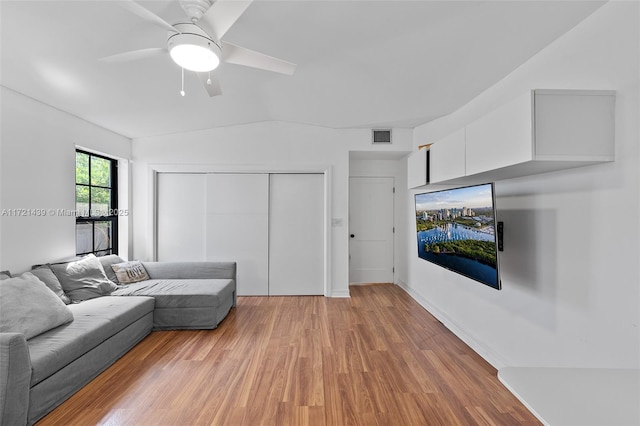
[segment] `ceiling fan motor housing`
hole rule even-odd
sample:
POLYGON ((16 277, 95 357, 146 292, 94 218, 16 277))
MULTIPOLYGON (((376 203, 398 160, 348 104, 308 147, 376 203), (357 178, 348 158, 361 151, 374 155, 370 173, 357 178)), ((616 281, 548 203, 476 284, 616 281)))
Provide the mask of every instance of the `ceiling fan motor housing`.
POLYGON ((210 0, 180 0, 180 4, 183 9, 188 16, 194 22, 198 21, 211 6, 213 2, 210 0))

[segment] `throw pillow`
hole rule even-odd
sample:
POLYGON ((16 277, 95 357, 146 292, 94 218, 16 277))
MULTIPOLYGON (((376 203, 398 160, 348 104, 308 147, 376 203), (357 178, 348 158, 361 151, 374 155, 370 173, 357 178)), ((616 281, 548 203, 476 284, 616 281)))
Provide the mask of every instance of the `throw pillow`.
POLYGON ((9 271, 8 270, 6 271, 0 271, 0 280, 2 280, 6 279, 11 278, 11 275, 9 271))
POLYGON ((120 284, 128 284, 146 280, 150 279, 143 265, 138 261, 132 261, 130 262, 125 262, 111 265, 111 267, 115 273, 120 284))
POLYGON ((117 289, 117 285, 108 279, 100 262, 92 253, 79 260, 67 263, 49 265, 59 280, 65 293, 70 297, 72 301, 81 301, 107 295, 117 289))
POLYGON ((69 309, 45 284, 32 274, 28 272, 19 276, 0 281, 0 313, 0 332, 16 332, 21 333, 28 339, 73 320, 73 314, 69 309))
POLYGON ((49 266, 44 265, 35 268, 31 270, 31 273, 38 278, 66 304, 71 304, 71 299, 65 293, 60 282, 53 272, 49 266))
POLYGON ((118 284, 118 279, 114 271, 111 267, 111 265, 126 262, 122 258, 117 255, 109 255, 98 257, 98 258, 104 269, 108 279, 117 284, 118 284))

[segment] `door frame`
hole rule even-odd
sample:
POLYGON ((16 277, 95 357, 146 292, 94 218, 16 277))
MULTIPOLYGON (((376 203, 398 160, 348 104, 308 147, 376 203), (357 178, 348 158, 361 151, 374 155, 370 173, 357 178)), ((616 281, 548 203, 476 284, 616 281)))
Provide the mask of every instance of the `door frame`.
POLYGON ((330 165, 300 165, 281 167, 268 166, 260 167, 253 165, 190 164, 148 164, 148 204, 151 208, 148 214, 148 233, 150 237, 147 242, 147 252, 151 254, 151 261, 157 261, 158 188, 158 173, 165 173, 225 173, 230 174, 234 173, 245 174, 253 173, 258 174, 324 174, 324 239, 323 243, 324 265, 323 289, 325 297, 332 297, 331 274, 332 244, 331 240, 332 182, 332 169, 330 165))

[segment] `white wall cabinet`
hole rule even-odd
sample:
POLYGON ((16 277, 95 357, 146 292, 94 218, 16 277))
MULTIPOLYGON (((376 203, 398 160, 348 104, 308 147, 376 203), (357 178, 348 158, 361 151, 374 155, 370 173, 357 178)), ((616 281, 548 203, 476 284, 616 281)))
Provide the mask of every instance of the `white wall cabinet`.
POLYGON ((413 188, 423 186, 428 184, 430 180, 429 177, 429 149, 421 149, 409 155, 407 161, 408 161, 407 168, 407 178, 408 188, 413 188))
MULTIPOLYGON (((449 136, 432 145, 427 167, 430 172, 429 183, 469 184, 493 181, 611 161, 615 160, 614 132, 615 126, 615 92, 594 90, 532 90, 504 105, 449 136)), ((420 171, 411 169, 422 166, 416 162, 408 161, 409 176, 419 175, 420 171)), ((419 187, 418 182, 409 181, 409 188, 419 187)))
POLYGON ((466 130, 463 128, 453 133, 430 147, 430 183, 436 183, 459 177, 464 176, 466 172, 465 145, 465 136, 466 130))
POLYGON ((527 93, 504 105, 466 127, 466 143, 465 156, 466 168, 464 176, 473 175, 532 160, 533 146, 533 105, 531 93, 527 93))

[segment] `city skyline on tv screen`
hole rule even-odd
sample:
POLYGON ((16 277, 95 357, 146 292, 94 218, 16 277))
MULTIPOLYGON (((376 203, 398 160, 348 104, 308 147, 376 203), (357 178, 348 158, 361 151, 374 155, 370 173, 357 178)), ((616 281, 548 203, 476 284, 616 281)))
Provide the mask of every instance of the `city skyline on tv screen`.
POLYGON ((439 265, 497 289, 500 288, 496 242, 495 211, 493 189, 493 183, 485 184, 419 194, 415 194, 416 222, 418 257, 439 265))

